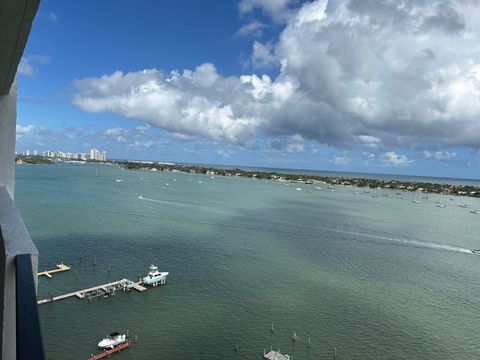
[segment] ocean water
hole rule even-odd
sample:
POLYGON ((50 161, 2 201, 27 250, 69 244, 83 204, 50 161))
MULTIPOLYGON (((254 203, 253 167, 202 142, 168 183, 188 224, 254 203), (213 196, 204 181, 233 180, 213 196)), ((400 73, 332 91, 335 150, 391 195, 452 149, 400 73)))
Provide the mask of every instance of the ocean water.
POLYGON ((412 204, 413 194, 379 190, 375 199, 361 189, 336 187, 334 192, 308 185, 290 186, 276 182, 175 173, 124 171, 115 166, 73 165, 17 166, 16 203, 40 252, 39 271, 51 268, 61 261, 72 266, 71 271, 39 279, 38 298, 74 291, 127 277, 133 279, 147 273, 150 263, 157 263, 161 271, 170 271, 166 285, 140 293, 134 291, 91 302, 73 298, 39 306, 46 356, 51 359, 85 359, 95 351, 99 340, 111 331, 128 329, 131 336, 138 335, 138 342, 112 359, 260 359, 264 349, 277 348, 297 359, 332 359, 334 347, 339 359, 480 359, 480 285, 479 276, 480 256, 469 253, 469 249, 480 248, 480 216, 458 206, 465 202, 472 208, 480 208, 479 199, 431 196, 420 204, 412 204), (435 200, 445 201, 446 208, 436 208, 435 200), (291 341, 293 330, 300 339, 291 341))

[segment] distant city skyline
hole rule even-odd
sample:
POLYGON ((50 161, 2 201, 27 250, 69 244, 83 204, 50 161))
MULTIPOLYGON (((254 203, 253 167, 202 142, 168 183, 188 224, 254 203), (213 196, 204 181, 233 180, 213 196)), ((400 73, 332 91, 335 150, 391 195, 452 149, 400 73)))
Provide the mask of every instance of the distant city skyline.
POLYGON ((42 155, 42 156, 50 158, 59 158, 77 160, 88 160, 107 161, 107 151, 97 149, 93 148, 88 153, 76 152, 55 151, 45 150, 40 153, 36 150, 31 151, 29 150, 24 150, 20 152, 16 150, 15 153, 16 155, 29 156, 33 155, 34 156, 42 155))
POLYGON ((17 142, 19 149, 51 148, 58 146, 68 153, 80 148, 102 147, 114 158, 286 168, 477 178, 480 164, 480 103, 476 95, 480 90, 480 29, 477 19, 480 14, 480 4, 472 2, 400 2, 387 5, 342 0, 332 1, 274 0, 204 1, 181 0, 174 2, 154 2, 143 8, 136 3, 105 1, 95 4, 95 14, 91 14, 91 2, 42 2, 19 69, 17 142))

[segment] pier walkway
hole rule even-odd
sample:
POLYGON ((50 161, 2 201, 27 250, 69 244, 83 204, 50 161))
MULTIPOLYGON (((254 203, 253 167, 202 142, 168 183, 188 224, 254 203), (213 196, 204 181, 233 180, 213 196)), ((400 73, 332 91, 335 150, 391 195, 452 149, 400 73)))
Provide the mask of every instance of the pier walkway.
POLYGON ((45 276, 49 278, 52 278, 52 274, 55 273, 67 271, 71 269, 71 267, 66 265, 62 262, 62 263, 56 265, 57 268, 52 270, 46 270, 43 272, 41 272, 37 273, 37 276, 45 276))
POLYGON ((49 298, 38 300, 37 303, 38 305, 52 302, 76 296, 80 299, 84 299, 87 295, 99 291, 105 294, 109 294, 112 288, 115 292, 115 290, 130 290, 126 285, 130 283, 135 290, 142 292, 146 290, 146 289, 141 282, 132 283, 129 279, 122 279, 117 281, 85 289, 57 296, 53 296, 49 298))
POLYGON ((126 342, 120 345, 119 345, 112 349, 104 350, 102 353, 95 355, 92 354, 88 359, 89 360, 96 360, 101 359, 106 357, 110 357, 111 354, 118 352, 130 346, 130 341, 126 341, 126 342))

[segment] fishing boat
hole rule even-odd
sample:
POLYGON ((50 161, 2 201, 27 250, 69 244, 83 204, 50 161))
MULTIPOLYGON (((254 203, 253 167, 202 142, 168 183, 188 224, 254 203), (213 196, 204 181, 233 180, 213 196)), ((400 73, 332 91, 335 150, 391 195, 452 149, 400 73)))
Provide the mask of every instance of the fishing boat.
POLYGON ((146 276, 142 279, 144 285, 149 285, 156 286, 159 284, 165 284, 166 280, 167 275, 168 276, 169 272, 160 272, 158 271, 158 267, 152 264, 149 269, 150 270, 147 276, 146 276))
POLYGON ((114 332, 110 334, 109 334, 107 338, 102 339, 98 344, 98 347, 104 349, 109 349, 107 348, 113 349, 114 347, 126 342, 127 338, 125 334, 121 334, 118 332, 114 332))

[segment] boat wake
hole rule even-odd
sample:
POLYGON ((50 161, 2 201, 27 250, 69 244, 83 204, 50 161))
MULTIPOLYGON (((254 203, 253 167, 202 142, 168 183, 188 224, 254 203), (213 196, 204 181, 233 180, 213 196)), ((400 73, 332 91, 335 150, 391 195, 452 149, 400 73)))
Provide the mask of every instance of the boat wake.
POLYGON ((457 246, 446 245, 434 243, 425 242, 416 240, 403 239, 399 238, 394 238, 385 236, 355 232, 350 231, 336 230, 339 232, 355 236, 359 236, 368 238, 372 238, 385 241, 393 242, 406 245, 410 245, 418 247, 440 250, 468 254, 472 254, 472 251, 469 249, 457 246))
POLYGON ((141 200, 153 202, 166 204, 170 204, 172 203, 171 201, 167 201, 155 199, 144 197, 140 195, 139 197, 138 195, 138 199, 141 200))

